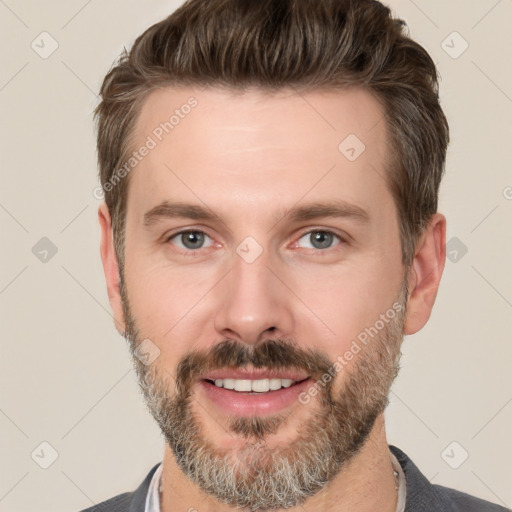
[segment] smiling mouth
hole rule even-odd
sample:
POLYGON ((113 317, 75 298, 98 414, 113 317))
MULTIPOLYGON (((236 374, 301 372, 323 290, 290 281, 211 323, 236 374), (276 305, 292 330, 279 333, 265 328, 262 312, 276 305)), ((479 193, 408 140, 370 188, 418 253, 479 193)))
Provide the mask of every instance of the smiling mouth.
POLYGON ((226 414, 240 417, 246 417, 276 414, 283 410, 293 406, 300 401, 300 394, 306 392, 313 380, 309 375, 303 372, 291 370, 261 370, 249 371, 238 369, 227 369, 216 371, 203 375, 199 382, 201 391, 206 399, 226 414))
POLYGON ((289 388, 310 378, 306 377, 299 380, 294 380, 286 378, 245 379, 222 378, 214 379, 204 379, 204 381, 209 383, 218 388, 222 388, 228 390, 238 393, 257 395, 278 391, 284 388, 289 388))

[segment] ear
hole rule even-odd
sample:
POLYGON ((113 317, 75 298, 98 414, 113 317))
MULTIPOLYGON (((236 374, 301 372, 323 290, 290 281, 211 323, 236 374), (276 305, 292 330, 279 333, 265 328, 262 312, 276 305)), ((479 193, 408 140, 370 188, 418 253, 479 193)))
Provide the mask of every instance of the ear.
POLYGON ((436 213, 431 219, 425 231, 418 241, 413 262, 408 272, 409 295, 404 326, 404 334, 409 335, 417 332, 424 327, 430 316, 435 300, 445 264, 446 248, 446 219, 442 214, 436 213))
POLYGON ((114 248, 111 220, 108 208, 104 201, 99 205, 98 214, 101 232, 101 238, 100 251, 106 282, 110 305, 113 313, 115 326, 119 333, 123 334, 125 330, 125 322, 119 285, 119 280, 120 276, 118 263, 114 248))

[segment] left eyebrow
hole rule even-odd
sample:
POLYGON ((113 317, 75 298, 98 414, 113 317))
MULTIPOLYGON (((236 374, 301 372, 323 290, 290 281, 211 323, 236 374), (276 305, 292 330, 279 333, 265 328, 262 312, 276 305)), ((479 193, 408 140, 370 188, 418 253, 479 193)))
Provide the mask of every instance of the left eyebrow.
POLYGON ((294 207, 283 212, 279 219, 287 218, 295 222, 313 220, 319 218, 328 217, 351 218, 361 221, 368 222, 370 219, 368 212, 360 206, 339 200, 338 201, 322 202, 317 202, 308 204, 298 207, 294 207))

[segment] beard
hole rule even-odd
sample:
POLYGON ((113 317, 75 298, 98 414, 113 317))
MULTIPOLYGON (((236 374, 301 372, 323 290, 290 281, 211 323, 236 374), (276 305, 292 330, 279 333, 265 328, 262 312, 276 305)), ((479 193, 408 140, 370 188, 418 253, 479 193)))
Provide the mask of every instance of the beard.
POLYGON ((398 302, 401 306, 395 316, 381 328, 340 373, 337 379, 324 377, 333 374, 334 363, 322 351, 301 348, 291 341, 279 338, 267 340, 257 345, 247 345, 227 339, 206 351, 190 351, 178 364, 175 380, 165 368, 158 368, 156 362, 147 365, 137 357, 136 349, 143 340, 130 309, 127 295, 121 278, 120 285, 126 329, 124 334, 129 344, 133 363, 147 408, 153 416, 183 473, 203 491, 221 503, 248 510, 274 510, 299 506, 329 484, 364 445, 378 417, 388 405, 389 390, 398 372, 408 287, 404 283, 398 302), (256 368, 305 370, 317 383, 317 402, 302 406, 311 408, 308 418, 297 427, 295 438, 284 446, 269 448, 265 442, 266 436, 276 432, 294 414, 230 418, 228 433, 244 438, 245 444, 238 450, 226 450, 215 446, 209 441, 201 422, 193 410, 193 402, 198 400, 191 394, 201 374, 214 369, 243 367, 248 365, 256 368), (335 394, 334 383, 340 379, 339 391, 335 394))

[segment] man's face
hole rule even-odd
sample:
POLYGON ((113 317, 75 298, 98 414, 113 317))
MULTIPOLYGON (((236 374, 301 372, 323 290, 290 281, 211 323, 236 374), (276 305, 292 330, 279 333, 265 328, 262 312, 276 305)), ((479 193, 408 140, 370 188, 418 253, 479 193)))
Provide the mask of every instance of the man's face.
POLYGON ((396 206, 386 184, 388 144, 382 107, 367 93, 361 90, 300 95, 285 90, 274 96, 254 90, 239 95, 214 89, 168 89, 153 92, 144 104, 135 129, 134 149, 146 144, 149 135, 157 143, 131 173, 127 207, 124 272, 122 278, 123 306, 127 337, 133 351, 143 339, 150 353, 160 353, 149 366, 133 357, 145 398, 182 470, 204 490, 231 505, 274 508, 298 504, 329 481, 361 447, 386 404, 387 393, 397 370, 406 299, 396 206), (156 130, 193 95, 198 104, 167 133, 156 130))

